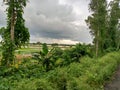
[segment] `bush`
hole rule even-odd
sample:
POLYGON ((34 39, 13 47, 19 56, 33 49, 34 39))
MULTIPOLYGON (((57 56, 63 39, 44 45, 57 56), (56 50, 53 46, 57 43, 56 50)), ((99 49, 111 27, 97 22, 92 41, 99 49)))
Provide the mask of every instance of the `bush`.
POLYGON ((54 86, 45 79, 29 79, 31 80, 27 79, 29 80, 26 79, 24 80, 20 81, 22 82, 17 83, 17 86, 11 90, 57 90, 53 88, 54 86), (52 88, 52 86, 53 86, 53 87, 52 88))
POLYGON ((75 47, 70 49, 64 50, 64 52, 62 56, 62 57, 64 60, 64 65, 68 65, 73 62, 80 62, 80 58, 84 57, 85 56, 90 56, 91 57, 92 56, 90 50, 90 46, 85 45, 83 44, 84 45, 79 44, 78 43, 75 47))
POLYGON ((7 70, 4 68, 0 70, 3 70, 9 76, 3 77, 4 74, 1 74, 0 81, 0 90, 39 90, 104 90, 104 88, 103 86, 106 81, 110 80, 110 79, 117 67, 120 63, 120 57, 119 52, 114 52, 106 55, 101 58, 95 58, 93 59, 88 57, 84 57, 80 59, 80 63, 74 62, 66 66, 62 67, 57 67, 53 70, 51 70, 47 72, 41 70, 41 66, 37 63, 34 64, 29 62, 29 64, 28 65, 26 60, 25 65, 25 66, 20 65, 18 69, 15 69, 13 72, 13 69, 9 69, 7 70), (12 72, 14 74, 9 74, 8 72, 12 72))
POLYGON ((43 44, 42 49, 40 52, 41 53, 36 53, 33 55, 34 59, 38 60, 39 62, 43 64, 43 66, 46 70, 47 71, 54 69, 55 67, 64 66, 68 65, 73 62, 80 62, 80 59, 79 58, 86 56, 92 56, 91 52, 91 48, 90 50, 91 46, 90 45, 86 45, 82 44, 84 45, 80 44, 77 44, 75 47, 63 50, 62 49, 58 47, 54 47, 50 50, 48 50, 48 48, 46 44, 43 44))

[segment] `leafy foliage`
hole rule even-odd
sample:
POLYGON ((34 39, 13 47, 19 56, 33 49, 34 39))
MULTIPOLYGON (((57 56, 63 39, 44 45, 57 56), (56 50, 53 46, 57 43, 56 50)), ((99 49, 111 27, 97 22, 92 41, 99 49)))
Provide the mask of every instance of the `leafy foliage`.
POLYGON ((42 46, 42 50, 38 53, 34 54, 34 58, 38 60, 40 61, 38 62, 41 62, 46 71, 49 71, 51 69, 53 62, 52 63, 51 58, 53 54, 52 55, 53 49, 52 49, 49 51, 46 43, 45 42, 42 46))
POLYGON ((119 0, 115 0, 111 1, 108 5, 107 2, 107 0, 91 0, 90 5, 89 3, 90 11, 93 12, 89 17, 88 15, 88 19, 86 21, 87 24, 91 30, 92 31, 90 31, 92 35, 94 38, 93 42, 94 44, 96 55, 96 56, 100 56, 103 53, 111 49, 111 51, 116 50, 120 49, 119 48, 119 36, 118 34, 120 30, 119 29, 119 25, 120 13, 120 9, 119 5, 120 1, 119 0))
POLYGON ((62 50, 58 47, 53 47, 50 51, 45 43, 44 45, 43 43, 42 50, 38 53, 33 54, 34 59, 36 59, 40 62, 39 63, 43 65, 43 66, 46 70, 47 71, 48 71, 56 67, 68 65, 73 62, 80 62, 80 61, 79 59, 84 56, 89 55, 87 56, 92 56, 91 51, 90 53, 91 49, 90 51, 91 46, 84 45, 78 44, 74 47, 69 49, 63 50, 62 50))
POLYGON ((14 64, 15 56, 14 57, 15 46, 13 42, 11 41, 10 37, 10 33, 6 31, 8 30, 5 28, 0 29, 3 31, 4 29, 4 34, 2 31, 3 35, 1 36, 5 37, 3 39, 4 42, 2 42, 2 56, 1 65, 5 66, 9 66, 13 64, 14 64))
POLYGON ((120 9, 119 5, 120 1, 118 0, 114 0, 110 2, 110 8, 111 6, 110 10, 110 14, 108 18, 109 18, 108 25, 109 23, 108 28, 109 26, 107 33, 108 33, 107 38, 109 41, 108 40, 107 45, 110 45, 107 47, 116 48, 117 48, 118 43, 119 45, 119 39, 118 41, 119 37, 118 35, 120 30, 119 31, 119 26, 120 22, 119 24, 120 14, 120 9))
POLYGON ((90 31, 94 38, 93 43, 94 43, 95 47, 96 56, 100 55, 102 52, 103 54, 104 48, 106 37, 107 23, 107 17, 106 19, 107 15, 107 1, 105 0, 90 0, 90 2, 89 7, 91 12, 93 12, 92 15, 88 16, 88 19, 86 21, 87 24, 91 30, 92 31, 90 31))
POLYGON ((64 49, 63 58, 65 62, 64 63, 65 65, 69 64, 73 62, 80 62, 79 59, 84 56, 89 55, 87 56, 91 56, 90 50, 91 52, 90 48, 92 47, 82 44, 84 45, 78 44, 76 46, 70 49, 65 50, 64 49))
POLYGON ((2 55, 3 55, 2 59, 2 63, 0 64, 10 66, 13 64, 14 64, 15 57, 14 55, 16 47, 19 47, 29 41, 29 37, 30 37, 28 30, 24 25, 25 24, 25 20, 24 20, 22 15, 23 13, 23 9, 26 5, 26 0, 21 0, 23 1, 19 0, 15 1, 16 0, 3 0, 6 4, 7 6, 8 4, 8 8, 6 9, 7 11, 7 27, 5 28, 1 28, 1 32, 0 33, 3 39, 3 44, 2 42, 3 50, 2 55))
POLYGON ((19 67, 19 68, 12 67, 10 68, 1 67, 0 70, 0 89, 2 90, 6 90, 10 89, 15 90, 39 90, 37 89, 44 90, 103 90, 104 87, 103 86, 106 81, 110 80, 111 75, 112 75, 117 67, 120 63, 120 59, 119 52, 112 52, 114 53, 110 53, 102 57, 103 58, 94 59, 87 57, 82 58, 80 63, 75 62, 68 65, 69 66, 62 67, 58 67, 55 69, 48 72, 40 72, 42 71, 41 66, 43 66, 38 63, 33 60, 25 60, 19 67), (34 63, 32 62, 34 61, 34 63))

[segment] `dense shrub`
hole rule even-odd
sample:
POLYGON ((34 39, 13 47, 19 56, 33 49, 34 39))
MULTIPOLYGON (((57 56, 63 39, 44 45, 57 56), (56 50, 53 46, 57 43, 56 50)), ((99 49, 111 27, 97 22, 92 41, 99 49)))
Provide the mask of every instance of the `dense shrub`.
POLYGON ((34 62, 34 60, 29 60, 28 63, 25 59, 24 64, 19 65, 19 67, 17 68, 7 68, 9 69, 4 68, 0 68, 3 72, 0 72, 0 90, 103 90, 103 86, 106 81, 110 80, 110 79, 117 67, 120 63, 120 57, 119 52, 114 52, 106 55, 101 58, 94 58, 86 57, 80 58, 80 63, 76 62, 74 62, 66 66, 62 67, 56 67, 55 69, 48 71, 50 72, 45 72, 44 69, 40 68, 43 66, 37 62, 34 62), (5 76, 6 75, 8 76, 5 76))
POLYGON ((56 67, 69 65, 71 63, 76 62, 80 62, 79 58, 80 59, 82 57, 86 56, 90 56, 92 55, 90 51, 91 51, 91 46, 82 44, 78 44, 71 48, 63 50, 61 48, 57 47, 53 47, 52 49, 48 50, 48 48, 46 44, 43 44, 42 49, 40 52, 33 55, 34 59, 38 60, 40 64, 41 62, 43 66, 46 70, 47 71, 48 71, 55 68, 56 67))
POLYGON ((80 62, 80 60, 78 60, 82 57, 87 56, 91 56, 90 48, 91 47, 86 45, 82 44, 84 45, 78 44, 76 46, 70 49, 64 50, 64 52, 62 56, 65 62, 64 63, 65 65, 69 64, 73 62, 80 62))
POLYGON ((49 82, 45 79, 25 79, 23 80, 15 85, 18 85, 11 90, 56 90, 54 86, 53 87, 52 83, 49 82))

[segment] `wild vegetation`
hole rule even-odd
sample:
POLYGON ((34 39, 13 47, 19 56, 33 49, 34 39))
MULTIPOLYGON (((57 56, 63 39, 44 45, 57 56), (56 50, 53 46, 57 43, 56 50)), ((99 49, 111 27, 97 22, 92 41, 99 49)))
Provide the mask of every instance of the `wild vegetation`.
POLYGON ((107 5, 107 0, 89 0, 91 1, 89 5, 90 10, 92 13, 92 15, 88 16, 88 20, 87 18, 86 22, 91 30, 90 33, 91 31, 92 36, 94 36, 94 40, 93 41, 96 54, 96 56, 98 56, 106 51, 112 50, 115 51, 113 50, 118 50, 120 47, 119 41, 120 41, 118 33, 119 35, 120 31, 120 21, 119 23, 120 15, 120 7, 119 9, 120 0, 113 0, 108 4, 107 5))
POLYGON ((103 90, 103 86, 105 82, 109 80, 119 64, 120 64, 120 56, 119 54, 120 52, 112 52, 114 53, 110 53, 100 58, 94 59, 96 58, 91 58, 87 56, 80 59, 79 58, 79 63, 77 62, 73 62, 67 65, 61 66, 56 63, 54 65, 55 68, 52 68, 52 70, 46 72, 45 68, 44 68, 40 62, 33 59, 25 59, 17 66, 8 68, 2 67, 0 69, 0 86, 1 90, 42 90, 103 90))
POLYGON ((32 48, 24 48, 22 47, 29 43, 29 37, 30 37, 29 33, 28 28, 25 27, 25 21, 23 18, 23 14, 24 10, 23 10, 26 5, 27 0, 3 0, 8 7, 6 12, 7 16, 7 26, 0 29, 0 33, 3 39, 1 49, 0 49, 2 53, 0 61, 0 90, 104 90, 104 84, 111 79, 111 77, 120 63, 120 26, 120 21, 119 23, 120 15, 119 0, 113 0, 108 4, 106 0, 90 0, 89 8, 93 15, 88 16, 88 20, 85 20, 90 29, 91 34, 94 38, 92 45, 80 44, 80 43, 63 49, 57 44, 52 44, 50 47, 45 43, 42 44, 38 43, 39 49, 32 48))
POLYGON ((28 30, 29 29, 25 27, 25 20, 24 20, 22 15, 24 11, 23 10, 23 9, 26 5, 26 0, 21 0, 23 1, 19 0, 3 0, 3 3, 4 1, 7 6, 8 6, 6 10, 7 12, 7 25, 6 27, 2 27, 1 30, 1 35, 3 40, 2 47, 3 45, 2 49, 3 48, 2 52, 3 50, 2 55, 2 59, 1 63, 4 67, 5 65, 7 66, 11 66, 9 65, 14 64, 15 60, 15 50, 22 45, 23 45, 29 41, 29 37, 30 37, 28 30))

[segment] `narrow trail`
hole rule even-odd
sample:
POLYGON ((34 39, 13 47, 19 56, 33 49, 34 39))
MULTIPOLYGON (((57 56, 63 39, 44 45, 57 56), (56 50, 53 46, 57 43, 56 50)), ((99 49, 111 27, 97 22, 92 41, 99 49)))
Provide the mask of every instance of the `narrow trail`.
POLYGON ((104 90, 120 90, 120 67, 119 65, 118 69, 115 74, 113 80, 109 83, 105 85, 104 90))

